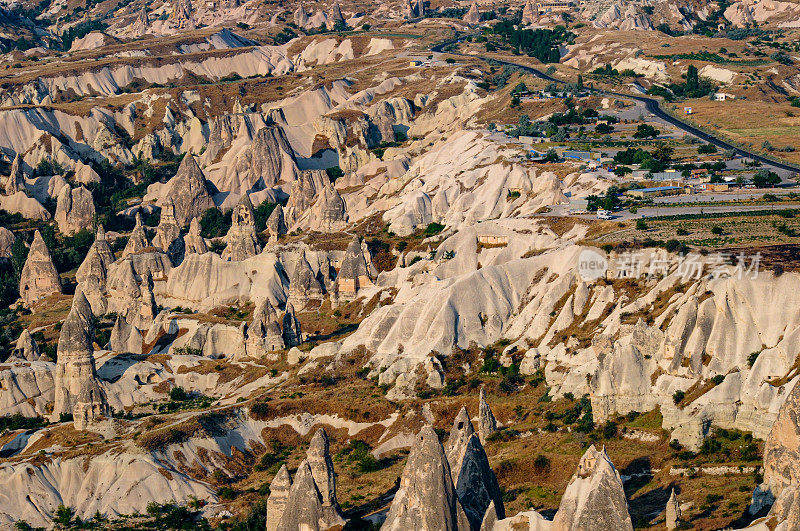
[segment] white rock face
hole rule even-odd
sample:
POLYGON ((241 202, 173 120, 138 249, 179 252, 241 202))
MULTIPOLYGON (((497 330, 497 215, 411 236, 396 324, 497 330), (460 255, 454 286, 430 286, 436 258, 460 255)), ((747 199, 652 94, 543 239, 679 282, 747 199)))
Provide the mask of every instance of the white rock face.
POLYGON ((50 295, 62 292, 61 282, 48 249, 39 231, 36 230, 26 261, 20 276, 19 293, 25 305, 29 307, 36 302, 50 295))
POLYGON ((462 132, 456 134, 417 159, 405 175, 382 186, 378 193, 387 196, 400 193, 398 198, 388 199, 390 207, 382 217, 398 235, 406 235, 435 221, 452 229, 460 229, 482 220, 530 215, 541 207, 566 203, 562 184, 554 174, 536 175, 533 171, 513 164, 510 168, 496 162, 503 154, 494 143, 483 140, 478 132, 462 132), (521 192, 521 197, 514 201, 508 201, 508 194, 512 189, 521 192), (454 174, 459 174, 458 182, 451 179, 454 174))
POLYGON ((23 191, 18 191, 12 195, 0 196, 0 209, 5 210, 11 213, 18 213, 28 219, 46 221, 52 218, 50 214, 41 204, 38 200, 32 197, 28 197, 23 191))
POLYGON ((800 417, 798 417, 798 408, 800 408, 800 386, 795 385, 782 407, 766 441, 764 449, 764 480, 775 496, 779 496, 785 488, 797 487, 800 483, 800 467, 797 466, 800 453, 800 417))
POLYGON ((112 452, 93 457, 88 462, 82 457, 63 460, 59 457, 49 460, 41 466, 33 466, 26 463, 0 465, 0 481, 9 487, 0 496, 0 523, 11 526, 17 519, 23 519, 34 525, 49 526, 59 504, 70 505, 82 518, 89 518, 97 511, 109 515, 143 513, 149 500, 163 503, 177 500, 189 500, 192 495, 204 499, 213 499, 214 494, 207 484, 192 479, 173 469, 166 469, 172 476, 172 481, 158 471, 165 469, 155 456, 135 451, 120 454, 112 452), (36 501, 32 503, 25 500, 27 496, 36 501), (86 496, 87 492, 94 492, 94 496, 86 496))
POLYGON ((81 230, 92 229, 94 224, 95 210, 93 199, 91 193, 84 186, 69 190, 69 187, 63 187, 58 196, 58 200, 54 218, 58 224, 59 231, 66 235, 72 235, 81 230))
POLYGON ((470 524, 455 491, 447 458, 436 434, 431 427, 426 426, 420 432, 412 449, 400 480, 400 487, 395 496, 381 530, 425 529, 430 530, 439 529, 465 531, 470 529, 470 524))
POLYGON ((231 227, 225 237, 226 246, 222 254, 223 260, 240 261, 250 258, 258 254, 262 250, 256 234, 254 209, 247 194, 243 194, 239 202, 233 211, 231 227))
POLYGON ((0 415, 13 415, 17 413, 27 416, 44 416, 46 403, 52 403, 54 399, 54 384, 55 366, 52 362, 42 361, 35 361, 30 363, 13 365, 0 371, 0 379, 3 391, 0 395, 0 415))
POLYGON ((267 518, 266 527, 267 531, 276 531, 279 523, 285 510, 292 484, 290 476, 285 464, 284 463, 270 484, 270 494, 267 503, 267 518))
POLYGON ((93 351, 94 327, 92 311, 88 301, 81 291, 75 297, 72 308, 61 329, 58 344, 58 357, 55 378, 55 403, 53 414, 55 419, 64 414, 72 415, 75 428, 79 430, 85 429, 90 423, 111 415, 106 399, 105 392, 100 385, 97 375, 93 351))
POLYGON ((187 225, 193 218, 201 216, 206 210, 215 206, 208 191, 204 175, 193 155, 189 153, 184 158, 175 176, 161 188, 152 184, 147 193, 151 193, 150 189, 155 189, 161 206, 169 199, 174 205, 176 223, 181 227, 187 225))
POLYGON ((627 8, 622 4, 613 4, 599 20, 595 21, 594 25, 599 28, 613 28, 626 31, 637 30, 653 30, 654 28, 652 23, 647 15, 639 11, 635 5, 628 5, 627 8))
POLYGON ((163 289, 158 294, 173 305, 199 309, 207 309, 240 301, 261 301, 267 299, 275 306, 283 306, 286 300, 284 281, 276 267, 279 262, 274 254, 265 252, 251 258, 241 261, 225 261, 216 253, 194 254, 187 256, 181 265, 172 270, 163 289))
POLYGON ((632 530, 633 526, 628 511, 625 495, 620 477, 604 450, 598 452, 592 444, 581 459, 576 472, 570 480, 552 524, 552 531, 577 531, 585 529, 599 529, 632 530))

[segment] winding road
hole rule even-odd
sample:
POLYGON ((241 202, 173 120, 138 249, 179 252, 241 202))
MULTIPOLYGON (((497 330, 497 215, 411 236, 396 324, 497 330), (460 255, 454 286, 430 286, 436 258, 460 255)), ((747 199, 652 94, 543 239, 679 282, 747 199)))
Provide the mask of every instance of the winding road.
MULTIPOLYGON (((749 151, 733 145, 725 140, 710 134, 696 127, 677 118, 663 110, 659 100, 645 96, 594 89, 598 93, 635 100, 644 103, 646 110, 653 115, 683 131, 725 150, 729 150, 743 157, 758 161, 763 164, 794 173, 800 173, 800 166, 773 160, 757 153, 749 151)), ((444 47, 462 40, 458 39, 438 44, 430 48, 431 52, 442 53, 472 57, 486 61, 521 69, 539 78, 552 83, 566 84, 565 81, 555 78, 533 67, 504 60, 476 55, 468 55, 450 52, 443 52, 444 47)))

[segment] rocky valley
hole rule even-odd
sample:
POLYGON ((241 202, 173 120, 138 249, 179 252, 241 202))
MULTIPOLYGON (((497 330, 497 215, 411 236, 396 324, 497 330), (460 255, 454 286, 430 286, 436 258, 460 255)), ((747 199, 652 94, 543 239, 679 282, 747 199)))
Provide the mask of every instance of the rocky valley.
POLYGON ((150 0, 63 2, 25 0, 0 4, 0 483, 0 529, 102 529, 580 531, 651 529, 742 529, 787 531, 800 528, 800 221, 800 122, 800 4, 787 0, 510 2, 404 1, 395 3, 150 0))

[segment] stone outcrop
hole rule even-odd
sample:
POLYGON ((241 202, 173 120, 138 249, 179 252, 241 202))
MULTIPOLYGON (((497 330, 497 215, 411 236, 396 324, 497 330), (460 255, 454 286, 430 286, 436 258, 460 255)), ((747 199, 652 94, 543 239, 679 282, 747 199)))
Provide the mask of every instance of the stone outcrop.
POLYGON ((474 2, 468 11, 463 18, 466 23, 472 25, 478 25, 481 21, 481 14, 479 10, 476 2, 474 2))
POLYGON ((75 167, 74 181, 81 184, 86 185, 93 183, 100 183, 101 179, 99 175, 90 165, 78 162, 75 167))
POLYGON ((275 309, 268 299, 265 299, 256 309, 253 316, 253 320, 247 330, 247 334, 246 351, 249 356, 257 357, 278 350, 282 350, 285 345, 277 313, 275 309))
POLYGON ((118 314, 111 332, 108 347, 111 351, 119 353, 127 353, 142 354, 143 337, 141 333, 136 327, 129 323, 123 315, 118 314))
POLYGON ((268 234, 268 243, 276 243, 281 237, 288 233, 288 229, 286 225, 283 206, 278 204, 273 210, 266 222, 266 230, 268 234))
POLYGON ((579 461, 578 469, 570 480, 552 524, 552 531, 576 531, 590 529, 633 530, 621 478, 604 449, 599 451, 592 444, 579 461))
POLYGON ((495 475, 490 466, 485 451, 474 429, 466 409, 462 408, 456 418, 448 439, 447 456, 456 492, 473 529, 478 529, 491 504, 496 518, 502 519, 505 515, 500 488, 495 475))
POLYGON ((230 148, 238 132, 240 126, 243 122, 238 116, 227 114, 213 117, 210 124, 210 134, 204 156, 207 160, 212 162, 217 160, 224 152, 230 148))
POLYGON ((190 0, 176 0, 170 18, 177 27, 183 29, 195 29, 196 24, 192 16, 193 8, 190 0))
POLYGON ((328 183, 321 191, 310 212, 308 225, 310 229, 322 232, 336 232, 346 228, 348 219, 345 203, 341 196, 332 184, 328 183))
POLYGON ((405 14, 406 18, 410 20, 424 17, 425 13, 424 0, 407 0, 405 8, 405 14))
POLYGON ((326 25, 329 30, 331 30, 337 27, 337 22, 340 26, 345 24, 345 19, 341 11, 340 6, 338 2, 334 2, 329 11, 327 18, 326 25))
POLYGON ((301 255, 295 266, 290 282, 288 302, 301 311, 314 302, 321 303, 324 298, 324 288, 318 280, 306 257, 305 250, 303 250, 301 255))
POLYGON ((181 228, 178 224, 175 217, 175 206, 171 198, 168 197, 162 204, 159 224, 156 229, 156 233, 151 245, 162 249, 168 255, 174 264, 178 263, 181 259, 184 253, 184 243, 181 234, 181 228))
POLYGON ((327 521, 332 522, 340 520, 344 523, 336 496, 336 477, 330 453, 328 436, 324 429, 320 428, 314 433, 307 452, 307 461, 311 469, 313 478, 321 497, 324 516, 327 521))
POLYGON ((764 473, 764 480, 777 498, 782 493, 783 489, 791 485, 800 486, 800 385, 795 384, 792 390, 779 410, 778 416, 765 442, 763 459, 764 473))
POLYGON ((287 302, 286 306, 286 310, 283 317, 283 340, 286 347, 289 347, 299 345, 303 340, 300 323, 296 315, 294 307, 291 302, 287 302))
POLYGON ((68 186, 63 186, 58 196, 57 201, 57 205, 54 218, 58 225, 59 231, 63 234, 68 235, 72 235, 82 230, 88 229, 93 227, 95 215, 95 208, 91 192, 83 186, 72 189, 68 186))
MULTIPOLYGON (((250 176, 250 187, 257 190, 273 187, 278 184, 293 182, 297 177, 299 171, 293 150, 282 128, 278 126, 268 126, 260 129, 255 134, 249 154, 250 176)), ((247 189, 241 192, 246 193, 247 189)))
POLYGON ((18 153, 14 159, 11 168, 10 174, 5 182, 4 189, 4 194, 10 196, 15 194, 18 192, 25 190, 25 185, 24 172, 22 166, 22 158, 18 153))
POLYGON ((175 212, 175 221, 181 228, 189 223, 193 218, 201 216, 206 210, 215 206, 208 190, 205 177, 192 153, 186 153, 176 174, 165 186, 159 203, 162 208, 169 198, 174 204, 175 212))
POLYGON ((8 229, 4 227, 0 226, 0 260, 6 259, 10 259, 12 256, 13 247, 16 241, 16 237, 13 232, 8 229))
POLYGON ((483 389, 481 388, 479 400, 479 423, 478 430, 481 443, 485 444, 489 436, 497 431, 497 423, 492 411, 485 398, 485 394, 483 389))
POLYGON ((787 531, 800 529, 800 488, 796 485, 792 485, 791 487, 784 489, 773 505, 767 517, 767 522, 778 523, 778 526, 773 527, 761 524, 763 527, 753 527, 757 529, 775 529, 777 531, 787 531))
POLYGON ((106 238, 104 229, 101 225, 97 231, 95 240, 89 250, 86 256, 76 272, 76 281, 94 290, 104 291, 106 283, 109 267, 114 263, 115 259, 113 252, 106 238))
POLYGON ((289 199, 286 204, 285 213, 285 218, 287 226, 291 229, 303 217, 307 215, 310 209, 317 199, 323 188, 330 184, 329 178, 324 170, 308 170, 300 172, 297 179, 293 184, 289 199))
POLYGON ((226 260, 237 261, 241 261, 256 255, 262 250, 258 240, 256 233, 254 209, 247 193, 244 193, 239 202, 232 212, 232 223, 230 228, 224 239, 227 245, 222 253, 222 258, 226 260))
POLYGON ((492 502, 487 509, 481 522, 480 526, 479 531, 491 531, 494 529, 495 525, 499 519, 497 513, 495 509, 494 502, 492 502))
POLYGON ((146 249, 150 246, 145 229, 142 222, 141 213, 137 211, 135 218, 135 225, 130 235, 122 254, 122 258, 139 253, 146 249))
POLYGON ((93 246, 106 267, 109 267, 116 259, 115 255, 107 238, 106 233, 102 224, 98 224, 95 240, 93 246))
POLYGON ((538 21, 538 10, 532 0, 527 0, 523 8, 522 19, 522 24, 527 25, 536 24, 538 21))
POLYGON ((141 36, 146 35, 149 29, 150 20, 147 12, 145 7, 142 7, 138 12, 135 18, 131 27, 132 35, 137 36, 141 36))
POLYGON ((324 520, 321 496, 315 484, 311 469, 307 461, 303 461, 300 465, 291 486, 284 510, 276 529, 278 531, 295 531, 301 529, 312 531, 326 530, 334 526, 324 520))
POLYGON ((393 500, 385 521, 381 529, 398 531, 411 529, 430 530, 451 530, 466 531, 470 529, 470 524, 458 498, 452 479, 450 467, 443 448, 433 428, 425 425, 417 436, 400 479, 400 486, 393 500))
POLYGON ((293 531, 298 529, 311 530, 323 530, 343 527, 346 523, 340 512, 336 499, 335 484, 335 474, 329 450, 329 445, 326 433, 320 428, 313 437, 307 453, 307 459, 302 462, 291 485, 282 515, 276 529, 280 531, 293 531))
POLYGON ((454 470, 466 446, 466 443, 471 436, 476 433, 468 413, 466 407, 462 407, 457 414, 448 437, 448 446, 446 451, 451 470, 455 476, 454 470))
POLYGON ((284 463, 270 484, 270 494, 267 501, 266 531, 276 531, 282 517, 287 504, 292 484, 291 478, 285 464, 284 463))
POLYGON ((27 258, 20 276, 19 292, 25 306, 29 307, 36 302, 53 294, 62 293, 62 288, 60 278, 55 268, 49 251, 38 229, 34 235, 33 241, 29 250, 27 258))
POLYGON ((110 412, 104 391, 100 384, 96 370, 93 350, 94 332, 94 318, 88 301, 82 292, 77 292, 72 307, 62 326, 58 342, 58 355, 55 380, 55 403, 53 414, 54 419, 58 420, 61 414, 72 414, 75 429, 81 430, 86 428, 88 424, 104 416, 109 416, 110 412))
POLYGON ((309 17, 307 12, 302 2, 296 9, 293 14, 293 19, 295 24, 300 28, 304 28, 308 25, 309 21, 309 17))
POLYGON ((42 358, 38 345, 28 330, 24 328, 17 341, 15 347, 12 353, 11 358, 23 361, 37 361, 42 358))
POLYGON ((140 286, 141 300, 139 305, 138 322, 139 327, 143 329, 147 328, 152 322, 158 314, 158 306, 155 300, 153 289, 154 285, 152 275, 148 269, 143 276, 142 286, 140 286))
POLYGON ((667 530, 671 531, 677 529, 681 518, 681 512, 675 489, 673 488, 665 510, 665 523, 667 530))
POLYGON ((336 281, 336 293, 339 298, 345 300, 354 300, 358 295, 359 290, 363 288, 372 286, 375 276, 375 269, 372 265, 370 255, 365 243, 355 236, 348 246, 345 253, 336 281))
POLYGON ((203 254, 209 251, 204 238, 201 236, 201 229, 199 221, 199 218, 193 218, 190 223, 190 227, 188 233, 184 237, 185 254, 203 254))

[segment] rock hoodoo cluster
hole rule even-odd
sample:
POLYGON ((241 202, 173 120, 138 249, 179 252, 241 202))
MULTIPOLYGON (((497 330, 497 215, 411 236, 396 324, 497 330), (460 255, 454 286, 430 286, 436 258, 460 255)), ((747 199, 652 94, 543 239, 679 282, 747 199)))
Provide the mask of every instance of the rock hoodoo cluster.
POLYGON ((244 193, 239 202, 232 212, 232 224, 225 238, 226 246, 222 254, 223 259, 235 261, 241 261, 256 255, 262 250, 256 234, 255 218, 254 209, 247 193, 244 193))
POLYGON ((598 451, 592 444, 579 461, 578 469, 571 479, 563 496, 552 525, 552 530, 577 531, 583 529, 599 529, 634 530, 628 510, 624 490, 620 476, 604 449, 598 451))
POLYGON ((175 206, 171 198, 167 197, 162 204, 159 223, 156 229, 156 233, 152 243, 154 247, 157 247, 166 252, 174 264, 178 263, 184 254, 184 242, 181 236, 181 228, 178 224, 175 217, 175 206))
POLYGON ((251 324, 247 329, 246 349, 249 356, 258 357, 285 348, 288 342, 291 346, 296 343, 291 342, 295 332, 289 328, 285 338, 276 310, 269 300, 265 300, 256 307, 251 324))
POLYGON ((199 218, 193 218, 190 223, 190 227, 188 233, 184 237, 185 254, 203 254, 209 251, 204 238, 201 236, 201 229, 199 221, 199 218))
POLYGON ((432 530, 470 530, 470 523, 456 492, 448 459, 435 431, 430 426, 426 426, 417 434, 416 441, 410 452, 406 466, 401 476, 399 489, 395 496, 382 529, 401 531, 409 529, 432 530))
POLYGON ((135 216, 135 225, 130 235, 122 254, 122 258, 142 252, 150 246, 146 232, 142 220, 141 213, 137 212, 135 216))
POLYGON ((25 185, 24 172, 22 166, 22 157, 17 153, 12 163, 10 174, 5 182, 4 189, 5 195, 11 196, 21 191, 25 191, 25 185))
POLYGON ((365 243, 355 236, 348 246, 336 279, 336 293, 340 301, 347 301, 356 299, 360 289, 372 286, 377 272, 371 260, 371 256, 365 243))
POLYGON ((29 250, 27 258, 20 276, 19 292, 25 306, 29 307, 36 302, 50 295, 62 292, 62 288, 60 278, 53 263, 50 253, 38 229, 34 234, 34 238, 29 250))
POLYGON ((63 234, 68 235, 72 235, 79 231, 93 228, 95 215, 95 208, 91 192, 83 186, 72 189, 68 186, 62 187, 57 200, 57 205, 54 217, 58 225, 59 231, 63 234))
POLYGON ((268 236, 268 243, 275 243, 288 232, 284 216, 284 211, 282 205, 278 204, 274 209, 268 218, 266 224, 266 229, 268 236))
POLYGON ((321 304, 324 298, 325 292, 323 284, 318 280, 314 271, 306 258, 305 249, 303 249, 294 269, 289 287, 288 302, 300 311, 313 304, 321 304))
MULTIPOLYGON (((286 496, 285 487, 288 482, 284 478, 280 482, 283 487, 283 493, 280 488, 275 494, 271 494, 267 504, 284 508, 275 529, 279 531, 293 531, 299 529, 322 530, 340 527, 345 525, 336 497, 336 476, 329 450, 329 443, 327 435, 323 429, 319 429, 313 436, 307 454, 307 458, 301 463, 286 496)), ((268 522, 273 521, 268 516, 268 522)))
POLYGON ((478 529, 490 505, 492 505, 496 519, 503 519, 505 515, 501 492, 496 477, 489 464, 485 451, 468 415, 466 408, 462 408, 456 418, 448 439, 446 453, 456 493, 461 502, 472 529, 478 529))
POLYGON ((175 176, 162 188, 160 205, 163 206, 169 199, 174 205, 174 219, 179 227, 185 226, 195 217, 201 216, 206 210, 215 206, 208 190, 205 177, 195 158, 192 153, 187 153, 184 157, 175 176))
POLYGON ((72 415, 75 428, 79 430, 85 429, 89 423, 110 415, 105 393, 100 383, 95 366, 93 342, 94 342, 94 318, 88 301, 82 292, 77 292, 70 311, 62 326, 58 342, 58 355, 55 378, 55 402, 53 416, 57 421, 61 415, 72 415))

